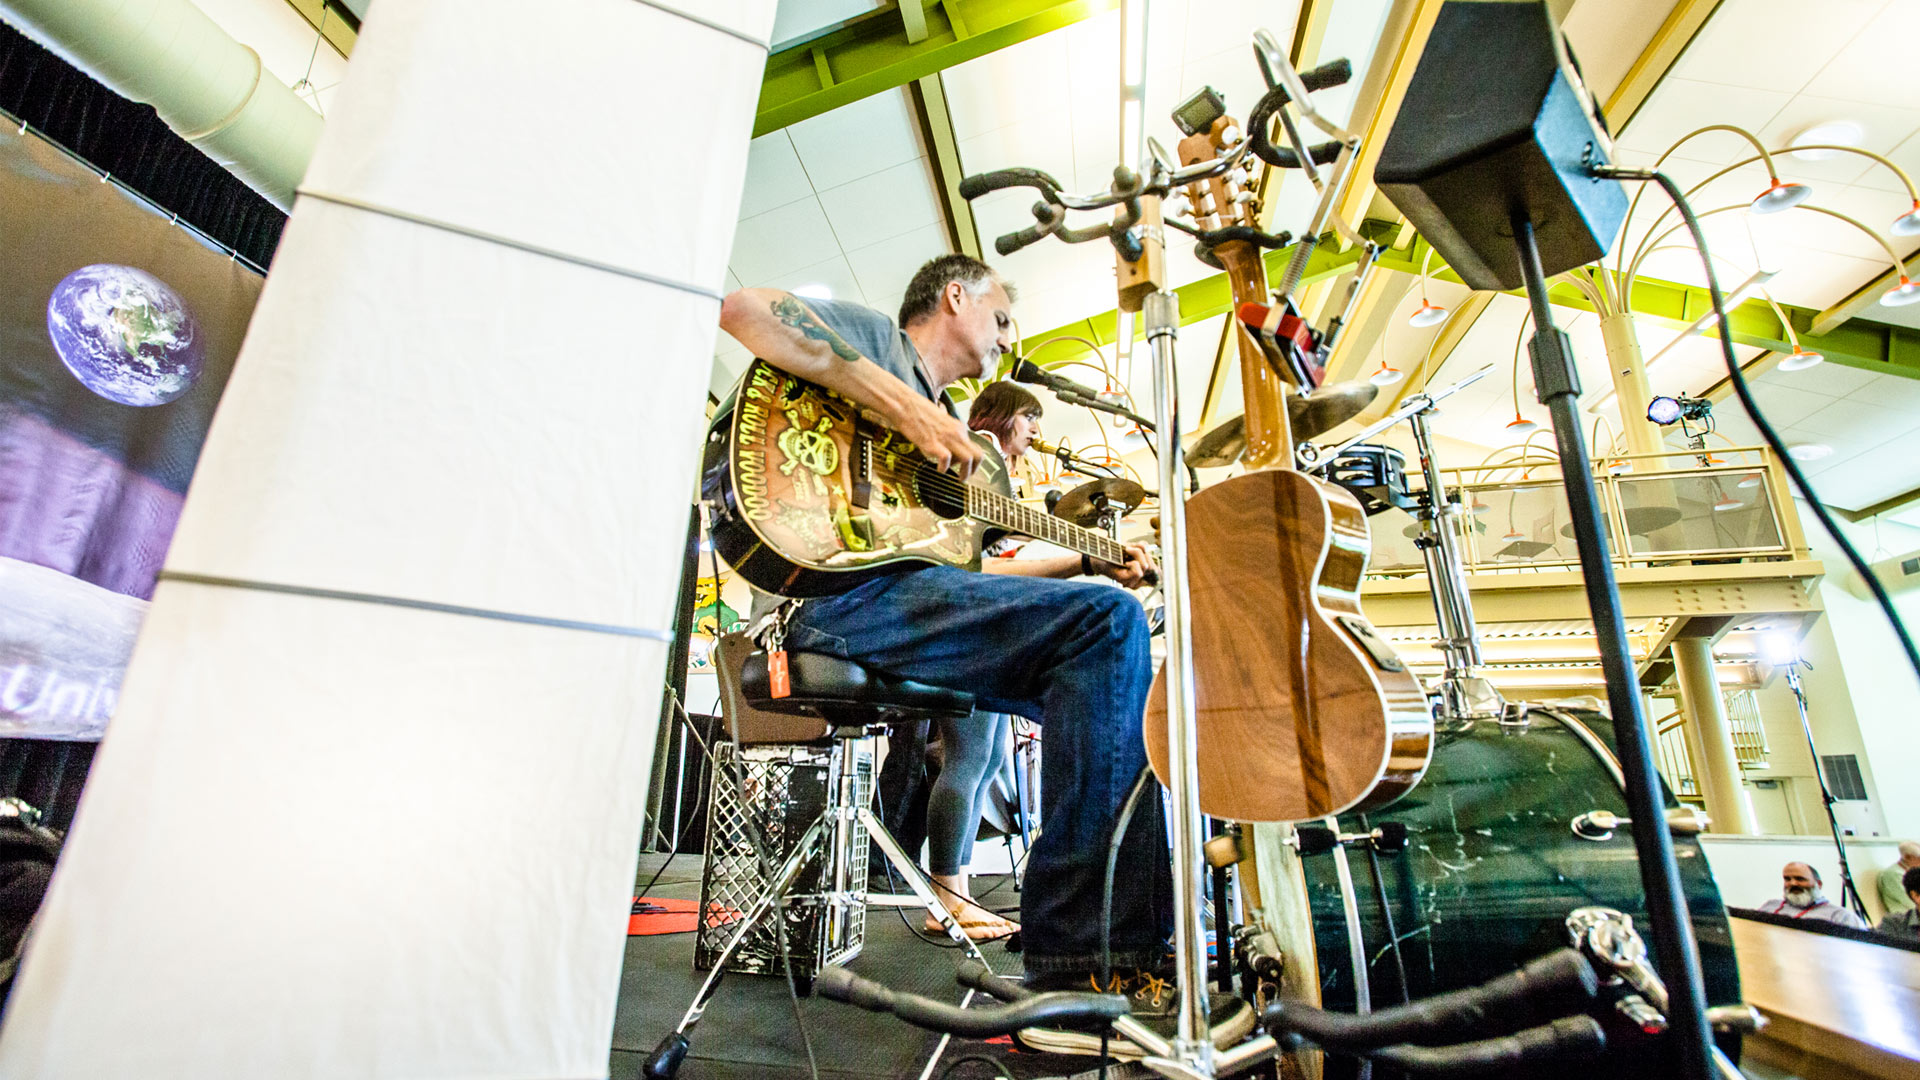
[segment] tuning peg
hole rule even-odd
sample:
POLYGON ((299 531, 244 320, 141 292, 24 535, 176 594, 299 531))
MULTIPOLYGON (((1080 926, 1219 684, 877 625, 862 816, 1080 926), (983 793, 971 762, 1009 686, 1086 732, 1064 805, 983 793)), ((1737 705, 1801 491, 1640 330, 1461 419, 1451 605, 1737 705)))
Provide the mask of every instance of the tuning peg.
POLYGON ((1187 217, 1191 215, 1193 208, 1190 199, 1182 192, 1170 198, 1166 203, 1164 207, 1165 212, 1175 217, 1187 217))
POLYGON ((1238 204, 1249 204, 1253 202, 1254 198, 1253 192, 1243 188, 1236 193, 1234 197, 1234 202, 1238 204))
POLYGON ((1242 133, 1238 127, 1230 125, 1221 132, 1221 140, 1223 147, 1232 147, 1238 144, 1242 138, 1242 133))
POLYGON ((1236 167, 1227 173, 1227 180, 1229 184, 1237 186, 1242 186, 1246 184, 1249 178, 1247 172, 1244 168, 1236 167))

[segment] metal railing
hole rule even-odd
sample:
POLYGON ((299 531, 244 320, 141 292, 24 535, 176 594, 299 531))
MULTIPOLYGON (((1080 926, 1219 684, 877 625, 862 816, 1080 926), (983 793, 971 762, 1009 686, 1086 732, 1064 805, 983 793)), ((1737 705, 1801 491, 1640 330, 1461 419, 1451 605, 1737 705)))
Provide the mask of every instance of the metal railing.
MULTIPOLYGON (((1595 474, 1614 561, 1621 568, 1809 557, 1783 474, 1766 447, 1731 447, 1704 452, 1619 455, 1595 460, 1595 474)), ((1461 557, 1469 574, 1577 568, 1578 558, 1557 462, 1535 447, 1530 457, 1446 470, 1449 488, 1471 512, 1459 516, 1461 557)), ((1424 563, 1415 545, 1420 524, 1404 511, 1390 510, 1371 518, 1374 546, 1370 576, 1397 577, 1424 572, 1424 563)))

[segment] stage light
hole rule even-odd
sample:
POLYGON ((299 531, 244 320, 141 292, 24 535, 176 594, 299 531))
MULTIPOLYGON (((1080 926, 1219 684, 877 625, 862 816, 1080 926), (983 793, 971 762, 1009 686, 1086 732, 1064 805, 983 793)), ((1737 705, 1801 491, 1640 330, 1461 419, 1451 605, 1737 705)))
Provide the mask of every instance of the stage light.
POLYGON ((1920 286, 1902 272, 1898 284, 1887 291, 1880 300, 1881 305, 1891 307, 1905 306, 1920 301, 1920 286))
POLYGON ((1538 430, 1539 426, 1536 422, 1532 421, 1517 413, 1515 419, 1504 426, 1509 431, 1516 434, 1526 434, 1538 430))
POLYGON ((1668 426, 1681 421, 1705 419, 1711 412, 1711 403, 1703 399, 1681 396, 1663 396, 1655 396, 1648 405, 1647 419, 1660 426, 1668 426))
POLYGON ((1735 487, 1748 489, 1760 486, 1763 481, 1763 477, 1761 473, 1757 472, 1751 472, 1746 474, 1736 483, 1735 487))
POLYGON ((1788 445, 1788 454, 1797 461, 1810 461, 1819 460, 1831 455, 1833 451, 1830 445, 1815 443, 1797 443, 1788 445))
POLYGON ((1763 635, 1760 644, 1763 658, 1771 664, 1782 665, 1794 663, 1798 658, 1797 643, 1790 633, 1774 631, 1763 635))
POLYGON ((1404 378, 1404 373, 1399 369, 1387 366, 1383 360, 1381 367, 1370 376, 1369 381, 1376 386, 1389 386, 1397 383, 1404 378))
POLYGON ((1421 305, 1409 317, 1409 324, 1416 328, 1425 328, 1437 325, 1446 320, 1449 312, 1446 307, 1434 304, 1429 300, 1423 299, 1421 305))
POLYGON ((1753 199, 1749 206, 1750 212, 1763 215, 1781 212, 1805 202, 1812 194, 1812 188, 1806 184, 1786 182, 1775 178, 1772 184, 1753 199))
POLYGON ((1711 506, 1715 512, 1726 512, 1743 508, 1746 504, 1740 500, 1730 495, 1724 495, 1711 506))
POLYGON ((1824 358, 1822 354, 1818 352, 1805 350, 1796 345, 1792 352, 1782 359, 1777 366, 1778 370, 1789 372, 1803 370, 1817 365, 1823 362, 1824 358))
POLYGON ((1894 220, 1888 229, 1893 235, 1906 236, 1920 235, 1920 199, 1916 199, 1913 204, 1912 209, 1894 220))

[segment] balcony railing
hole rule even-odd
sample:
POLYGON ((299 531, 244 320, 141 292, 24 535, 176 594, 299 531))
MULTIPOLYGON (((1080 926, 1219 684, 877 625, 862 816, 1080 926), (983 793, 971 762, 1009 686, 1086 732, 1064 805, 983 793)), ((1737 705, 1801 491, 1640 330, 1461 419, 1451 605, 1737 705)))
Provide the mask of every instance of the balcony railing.
MULTIPOLYGON (((1620 567, 1635 567, 1809 557, 1782 473, 1766 447, 1715 448, 1710 455, 1662 453, 1611 457, 1595 463, 1595 477, 1614 561, 1620 567)), ((1550 457, 1446 470, 1449 489, 1472 512, 1461 516, 1461 555, 1469 574, 1521 572, 1578 566, 1572 526, 1557 464, 1550 457)), ((1420 573, 1425 567, 1415 542, 1420 526, 1410 514, 1392 509, 1371 518, 1374 549, 1368 573, 1386 578, 1420 573)))

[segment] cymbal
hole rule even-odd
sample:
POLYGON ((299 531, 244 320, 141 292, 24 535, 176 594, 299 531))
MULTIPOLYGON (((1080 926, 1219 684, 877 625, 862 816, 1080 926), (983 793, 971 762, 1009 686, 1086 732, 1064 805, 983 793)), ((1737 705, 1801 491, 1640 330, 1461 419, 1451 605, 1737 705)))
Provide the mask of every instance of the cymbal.
MULTIPOLYGON (((1377 396, 1379 388, 1370 382, 1360 381, 1324 385, 1307 397, 1291 395, 1286 399, 1291 436, 1297 441, 1312 439, 1359 415, 1377 396)), ((1235 415, 1203 433, 1182 441, 1186 464, 1200 468, 1223 467, 1238 461, 1246 446, 1244 415, 1235 415)))
POLYGON ((1206 432, 1188 436, 1183 442, 1183 454, 1186 464, 1194 467, 1209 468, 1231 465, 1239 459, 1246 446, 1244 416, 1236 415, 1216 425, 1206 432))
POLYGON ((1379 387, 1368 381, 1351 381, 1323 385, 1306 397, 1292 396, 1288 398, 1289 416, 1292 437, 1297 441, 1312 439, 1357 416, 1369 406, 1378 394, 1379 387))
POLYGON ((1090 526, 1098 523, 1102 503, 1119 508, 1122 514, 1130 512, 1141 504, 1145 497, 1145 488, 1133 481, 1121 478, 1100 478, 1078 486, 1062 496, 1051 512, 1055 515, 1076 525, 1090 526))

